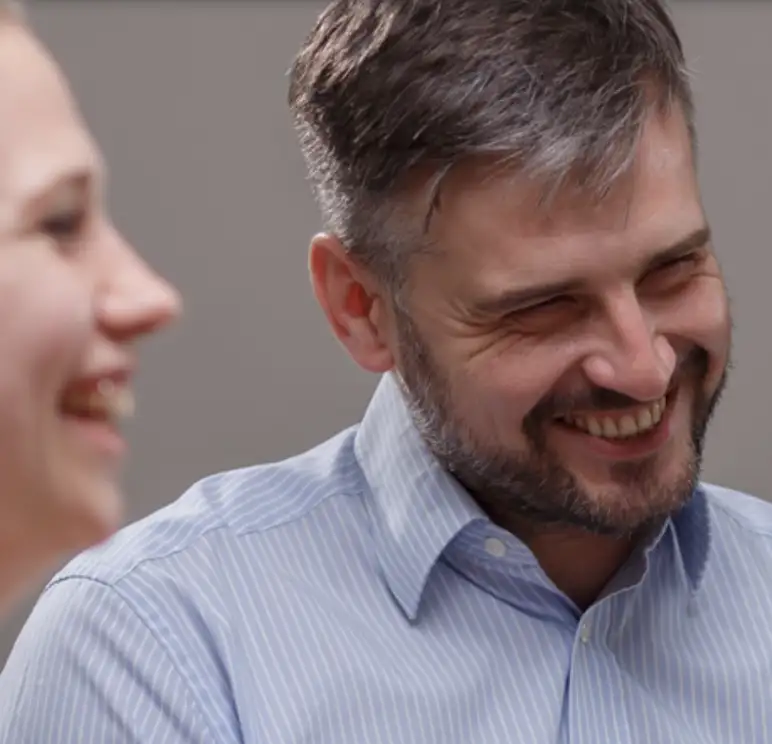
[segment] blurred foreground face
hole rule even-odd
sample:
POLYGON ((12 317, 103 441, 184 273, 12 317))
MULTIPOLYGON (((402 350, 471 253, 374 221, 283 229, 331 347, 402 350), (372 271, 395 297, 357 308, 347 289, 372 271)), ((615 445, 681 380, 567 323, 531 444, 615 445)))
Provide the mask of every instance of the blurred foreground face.
POLYGON ((26 565, 36 572, 63 551, 76 550, 106 537, 119 523, 122 499, 116 481, 124 446, 116 424, 134 408, 130 384, 134 363, 134 341, 165 326, 178 314, 178 299, 173 290, 148 268, 110 222, 102 200, 103 172, 100 157, 60 71, 39 43, 21 24, 5 20, 0 27, 0 361, 0 599, 22 580, 26 565))

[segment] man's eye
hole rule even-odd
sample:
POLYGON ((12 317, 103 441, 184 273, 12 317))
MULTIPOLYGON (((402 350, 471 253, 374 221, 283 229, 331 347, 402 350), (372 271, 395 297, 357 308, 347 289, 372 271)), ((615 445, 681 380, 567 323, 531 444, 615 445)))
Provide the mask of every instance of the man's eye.
POLYGON ((528 334, 550 334, 565 329, 576 321, 584 313, 581 304, 573 297, 558 296, 514 311, 507 318, 505 324, 516 332, 528 334))
POLYGON ((703 261, 703 257, 698 253, 692 253, 671 260, 656 267, 644 278, 645 286, 650 286, 654 289, 670 290, 680 287, 692 278, 703 261))
POLYGON ((688 266, 694 266, 697 260, 697 256, 692 253, 685 256, 681 256, 657 267, 656 271, 666 271, 669 269, 673 269, 684 268, 688 266))
POLYGON ((85 220, 85 212, 81 210, 65 212, 53 215, 43 221, 42 226, 42 231, 49 236, 56 240, 67 240, 76 237, 82 230, 85 220))
POLYGON ((532 314, 536 314, 559 310, 567 310, 572 304, 571 299, 566 297, 554 297, 518 310, 513 313, 513 317, 525 317, 532 314))

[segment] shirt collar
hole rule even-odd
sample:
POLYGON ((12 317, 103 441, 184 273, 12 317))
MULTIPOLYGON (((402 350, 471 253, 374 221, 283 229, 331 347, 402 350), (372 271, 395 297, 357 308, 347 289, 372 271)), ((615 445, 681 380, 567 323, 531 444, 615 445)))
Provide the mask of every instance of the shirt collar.
POLYGON ((706 495, 702 487, 698 485, 689 501, 676 513, 651 529, 642 539, 628 560, 605 589, 602 596, 608 595, 620 590, 640 583, 648 569, 650 555, 654 553, 672 551, 674 558, 674 567, 682 579, 687 590, 693 596, 700 590, 710 553, 710 523, 709 507, 706 495))
MULTIPOLYGON (((429 450, 414 424, 399 383, 390 373, 382 377, 355 437, 355 454, 369 487, 370 495, 367 505, 373 518, 377 556, 389 589, 411 621, 417 617, 422 594, 432 568, 453 538, 472 522, 488 519, 466 490, 443 467, 429 450)), ((710 519, 707 498, 702 487, 698 487, 689 502, 667 522, 663 532, 672 531, 675 541, 679 565, 691 590, 696 593, 701 584, 710 551, 710 519)), ((660 540, 655 538, 648 547, 655 550, 660 540)))
POLYGON ((690 590, 695 593, 700 589, 706 570, 710 552, 711 536, 710 509, 706 493, 702 485, 698 485, 692 497, 683 508, 670 519, 679 562, 690 590))
POLYGON ((422 593, 431 570, 449 542, 470 522, 487 518, 468 493, 442 466, 429 450, 415 426, 398 382, 388 373, 381 381, 358 429, 354 445, 356 457, 368 483, 371 495, 368 505, 373 517, 377 555, 388 586, 410 620, 416 619, 422 593))

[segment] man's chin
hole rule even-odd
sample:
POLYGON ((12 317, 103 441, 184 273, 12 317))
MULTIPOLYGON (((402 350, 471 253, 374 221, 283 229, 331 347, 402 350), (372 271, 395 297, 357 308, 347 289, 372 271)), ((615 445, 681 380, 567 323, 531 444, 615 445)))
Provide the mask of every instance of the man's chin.
POLYGON ((574 473, 575 481, 585 503, 575 505, 588 516, 588 526, 594 525, 597 532, 629 534, 668 517, 678 511, 690 498, 696 483, 693 466, 682 460, 680 464, 664 465, 657 456, 652 456, 650 460, 636 463, 617 464, 603 477, 588 478, 585 474, 574 473))

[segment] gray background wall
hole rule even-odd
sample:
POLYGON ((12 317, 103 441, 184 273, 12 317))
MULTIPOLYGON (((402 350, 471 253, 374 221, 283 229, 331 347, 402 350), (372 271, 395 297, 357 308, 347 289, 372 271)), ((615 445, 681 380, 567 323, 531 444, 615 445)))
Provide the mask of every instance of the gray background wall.
MULTIPOLYGON (((312 298, 306 272, 306 243, 319 224, 285 107, 285 70, 323 2, 319 0, 263 2, 86 2, 51 0, 30 5, 33 24, 66 70, 112 169, 111 201, 117 221, 150 260, 180 287, 187 299, 187 318, 177 330, 148 345, 139 385, 139 415, 129 432, 134 452, 126 477, 132 520, 173 499, 193 481, 212 471, 287 456, 358 420, 376 380, 357 370, 333 341, 312 298)), ((705 198, 734 300, 736 327, 735 372, 709 441, 705 473, 712 480, 772 498, 772 418, 770 328, 772 258, 769 215, 772 196, 772 46, 772 2, 676 2, 674 12, 696 75, 705 198)), ((0 657, 2 663, 30 604, 1 626, 0 657)))

